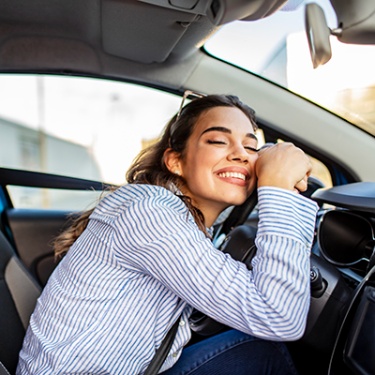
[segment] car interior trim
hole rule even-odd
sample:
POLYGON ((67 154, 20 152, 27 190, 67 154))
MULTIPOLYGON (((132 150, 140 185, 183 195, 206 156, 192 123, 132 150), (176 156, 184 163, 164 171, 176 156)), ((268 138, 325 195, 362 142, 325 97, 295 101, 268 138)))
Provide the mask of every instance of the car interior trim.
POLYGON ((17 309, 23 325, 25 329, 28 327, 30 317, 34 309, 36 301, 40 294, 41 289, 30 275, 25 270, 19 259, 14 256, 8 261, 5 271, 5 279, 17 309))

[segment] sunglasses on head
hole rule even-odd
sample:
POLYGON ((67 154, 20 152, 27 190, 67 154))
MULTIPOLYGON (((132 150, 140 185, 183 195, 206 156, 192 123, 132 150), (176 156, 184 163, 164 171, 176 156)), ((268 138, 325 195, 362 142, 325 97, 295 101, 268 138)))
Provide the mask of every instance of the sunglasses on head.
POLYGON ((193 99, 202 98, 206 96, 205 94, 200 93, 190 90, 185 90, 184 94, 183 94, 180 106, 178 111, 176 117, 174 124, 171 126, 170 133, 171 138, 173 134, 176 129, 177 123, 179 118, 180 118, 182 110, 183 110, 185 103, 187 99, 193 99))

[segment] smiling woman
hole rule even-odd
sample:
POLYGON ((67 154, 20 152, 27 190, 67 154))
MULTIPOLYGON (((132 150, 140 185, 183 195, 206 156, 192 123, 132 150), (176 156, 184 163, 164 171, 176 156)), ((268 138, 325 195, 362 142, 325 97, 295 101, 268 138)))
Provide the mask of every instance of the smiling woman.
POLYGON ((194 131, 190 136, 182 155, 173 149, 167 151, 164 158, 167 168, 172 171, 177 169, 185 182, 181 189, 182 193, 190 197, 194 206, 201 210, 205 218, 205 226, 212 226, 218 215, 228 206, 241 204, 254 189, 256 181, 254 168, 257 157, 256 149, 257 143, 254 133, 255 123, 251 110, 246 112, 236 107, 226 107, 224 102, 221 107, 211 108, 201 114, 195 124, 194 131), (236 173, 245 178, 236 178, 232 173, 236 173))
MULTIPOLYGON (((303 15, 308 0, 53 0, 1 0, 0 23, 0 234, 11 246, 0 247, 0 360, 13 375, 19 362, 19 373, 143 374, 172 326, 178 329, 160 372, 226 373, 265 373, 264 366, 276 373, 293 372, 288 350, 300 374, 348 374, 353 363, 368 363, 367 373, 375 373, 373 344, 362 350, 371 333, 372 319, 359 320, 368 297, 358 286, 373 287, 373 257, 352 245, 346 249, 351 259, 362 259, 348 265, 336 264, 318 237, 328 211, 350 210, 374 226, 375 219, 369 205, 352 204, 355 196, 367 201, 375 180, 374 93, 373 45, 351 46, 349 40, 375 41, 375 2, 366 0, 313 0, 323 7, 328 26, 334 30, 331 61, 314 70, 311 62, 303 15), (24 267, 44 290, 38 302, 23 287, 23 277, 12 272, 16 263, 24 267), (238 95, 244 103, 256 109, 257 131, 245 105, 226 107, 230 94, 238 95), (196 97, 185 95, 187 100, 180 106, 180 100, 185 90, 201 93, 196 97), (171 121, 163 133, 163 127, 181 107, 180 117, 171 121), (216 214, 232 203, 240 205, 223 210, 211 228, 216 214), (225 334, 216 331, 217 325, 228 329, 225 334), (314 221, 317 206, 311 200, 319 203, 318 221, 314 221), (343 332, 352 332, 349 343, 343 332), (208 330, 216 337, 203 336, 208 330), (274 146, 262 150, 263 143, 274 146)), ((346 230, 342 215, 333 223, 346 230)), ((322 23, 324 35, 330 30, 322 23)))
POLYGON ((138 156, 127 175, 128 183, 105 197, 94 209, 84 214, 56 240, 56 255, 65 255, 50 278, 32 316, 20 356, 17 374, 64 372, 127 374, 140 374, 145 371, 169 329, 179 320, 178 330, 161 369, 170 375, 189 370, 191 374, 232 374, 233 368, 221 364, 233 362, 237 374, 264 374, 266 369, 274 374, 296 374, 295 369, 286 347, 278 341, 299 339, 304 332, 309 305, 309 259, 317 205, 295 192, 295 188, 311 171, 309 160, 301 150, 286 142, 257 153, 256 146, 254 111, 233 95, 209 95, 192 101, 168 123, 160 139, 138 156), (227 207, 242 204, 256 187, 257 180, 260 218, 257 241, 258 250, 252 270, 215 248, 210 240, 211 226, 219 214, 227 207), (188 320, 194 308, 234 329, 184 349, 191 336, 188 320))

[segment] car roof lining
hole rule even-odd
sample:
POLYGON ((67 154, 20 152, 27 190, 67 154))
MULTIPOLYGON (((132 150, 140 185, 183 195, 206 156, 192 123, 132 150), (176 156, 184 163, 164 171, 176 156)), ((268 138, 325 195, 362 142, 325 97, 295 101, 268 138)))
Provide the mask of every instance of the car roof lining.
MULTIPOLYGON (((0 25, 0 70, 10 70, 81 71, 90 74, 107 74, 121 78, 127 78, 130 72, 140 73, 141 79, 143 69, 155 79, 159 80, 159 71, 189 59, 194 55, 199 55, 199 48, 222 24, 238 19, 250 21, 267 17, 285 4, 287 0, 79 0, 35 0, 31 1, 17 0, 1 0, 0 25)), ((345 28, 345 20, 351 17, 353 5, 358 3, 352 0, 345 6, 337 6, 337 1, 331 0, 337 10, 345 30, 342 35, 350 39, 354 34, 356 40, 368 42, 374 26, 367 23, 362 28, 358 26, 345 28)), ((368 20, 368 13, 372 11, 372 5, 361 6, 361 12, 358 19, 368 20)), ((174 86, 179 87, 183 81, 183 76, 174 86)))
POLYGON ((138 80, 153 83, 163 83, 175 89, 181 87, 190 70, 194 69, 195 60, 199 61, 202 55, 199 50, 207 38, 217 31, 221 23, 235 17, 241 17, 269 6, 273 9, 276 3, 283 4, 287 0, 214 0, 220 9, 215 20, 212 15, 203 14, 213 4, 212 0, 82 0, 78 1, 74 0, 35 0, 31 1, 15 0, 2 0, 0 16, 0 71, 80 72, 97 75, 106 75, 121 79, 130 79, 132 74, 138 80), (182 9, 186 4, 194 4, 193 9, 182 9))
POLYGON ((0 14, 0 49, 6 40, 9 44, 12 39, 24 35, 35 38, 39 36, 79 41, 94 49, 101 50, 106 53, 126 59, 143 63, 164 62, 176 48, 175 58, 182 59, 199 45, 216 28, 205 16, 169 9, 132 0, 82 0, 78 2, 74 0, 66 0, 62 2, 54 1, 53 6, 47 5, 45 0, 35 0, 31 2, 23 2, 19 0, 2 0, 2 10, 0 14))

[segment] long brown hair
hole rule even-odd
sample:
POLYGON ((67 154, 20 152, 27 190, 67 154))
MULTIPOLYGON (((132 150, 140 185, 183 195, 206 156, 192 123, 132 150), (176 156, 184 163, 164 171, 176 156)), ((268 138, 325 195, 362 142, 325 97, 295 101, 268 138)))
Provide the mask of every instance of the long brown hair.
MULTIPOLYGON (((177 114, 168 122, 160 138, 157 142, 140 152, 131 165, 126 175, 126 181, 130 184, 149 184, 163 187, 174 191, 184 186, 185 182, 182 177, 169 171, 164 162, 164 153, 168 148, 172 148, 175 152, 179 153, 181 158, 184 158, 187 142, 193 132, 196 123, 200 115, 212 108, 217 107, 237 107, 248 117, 253 126, 256 131, 255 113, 253 109, 240 101, 238 97, 231 95, 208 95, 192 101, 184 107, 177 118, 177 114)), ((62 257, 86 227, 90 216, 94 208, 80 215, 66 231, 59 235, 54 242, 54 251, 57 258, 62 257)), ((184 202, 193 216, 199 228, 207 235, 203 214, 198 208, 193 205, 190 198, 181 194, 179 196, 184 202)))

